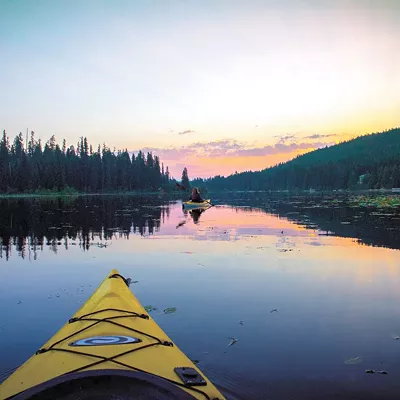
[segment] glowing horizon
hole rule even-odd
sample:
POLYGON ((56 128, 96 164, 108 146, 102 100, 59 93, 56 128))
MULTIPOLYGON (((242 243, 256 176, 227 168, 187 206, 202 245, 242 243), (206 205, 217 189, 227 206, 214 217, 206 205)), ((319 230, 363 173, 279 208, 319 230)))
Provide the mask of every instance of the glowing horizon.
POLYGON ((3 95, 0 99, 0 130, 6 129, 10 137, 29 128, 45 141, 54 133, 58 140, 65 138, 69 144, 77 143, 79 136, 86 136, 93 145, 105 143, 109 146, 132 151, 152 148, 178 179, 183 165, 188 167, 190 176, 224 175, 247 169, 262 169, 319 147, 361 135, 393 128, 400 125, 400 53, 397 48, 400 41, 400 2, 389 0, 362 2, 355 0, 311 0, 307 2, 296 0, 209 1, 185 3, 173 0, 146 2, 116 1, 111 3, 92 0, 63 2, 40 0, 33 2, 16 1, 0 3, 0 47, 4 60, 0 67, 0 85, 3 95), (210 143, 224 143, 218 154, 210 143))

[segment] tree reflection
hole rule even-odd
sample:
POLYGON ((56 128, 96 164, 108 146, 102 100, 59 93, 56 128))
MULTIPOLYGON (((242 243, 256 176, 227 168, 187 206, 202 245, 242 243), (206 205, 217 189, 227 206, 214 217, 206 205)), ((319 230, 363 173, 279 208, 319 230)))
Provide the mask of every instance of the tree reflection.
MULTIPOLYGON (((169 201, 160 197, 104 196, 81 196, 83 197, 6 199, 0 199, 0 258, 8 260, 13 248, 23 259, 36 260, 39 252, 43 251, 45 246, 55 253, 61 248, 68 250, 72 246, 78 246, 85 252, 92 246, 107 247, 113 239, 129 238, 131 234, 146 236, 151 235, 159 231, 161 224, 167 223, 171 210, 169 201)), ((239 196, 224 203, 230 203, 237 213, 253 212, 264 212, 290 221, 306 228, 318 231, 320 235, 330 235, 353 238, 361 244, 400 249, 400 211, 395 209, 383 211, 372 208, 350 208, 345 198, 341 199, 325 196, 319 197, 289 196, 267 196, 257 193, 240 198, 239 196)), ((184 219, 176 225, 177 230, 192 218, 194 224, 198 223, 205 209, 187 210, 183 209, 184 219)), ((216 224, 218 224, 218 213, 216 213, 216 224)), ((223 199, 218 200, 223 203, 223 199)))
POLYGON ((83 197, 42 199, 37 198, 21 199, 6 199, 0 200, 0 258, 9 259, 13 246, 22 258, 37 259, 37 251, 42 251, 44 246, 48 246, 56 254, 60 246, 66 249, 73 245, 77 245, 85 251, 89 250, 90 246, 107 246, 106 242, 116 238, 129 238, 130 234, 139 234, 143 236, 152 235, 159 230, 162 221, 166 221, 169 217, 169 202, 160 198, 97 196, 81 196, 83 197))

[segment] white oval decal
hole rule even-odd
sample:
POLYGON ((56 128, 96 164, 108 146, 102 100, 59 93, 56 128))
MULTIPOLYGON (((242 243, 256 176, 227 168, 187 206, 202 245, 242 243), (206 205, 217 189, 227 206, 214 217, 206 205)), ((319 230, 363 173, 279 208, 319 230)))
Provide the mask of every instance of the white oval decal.
POLYGON ((95 336, 87 338, 78 340, 69 344, 71 346, 94 346, 113 345, 133 343, 137 343, 141 341, 140 339, 127 336, 95 336))

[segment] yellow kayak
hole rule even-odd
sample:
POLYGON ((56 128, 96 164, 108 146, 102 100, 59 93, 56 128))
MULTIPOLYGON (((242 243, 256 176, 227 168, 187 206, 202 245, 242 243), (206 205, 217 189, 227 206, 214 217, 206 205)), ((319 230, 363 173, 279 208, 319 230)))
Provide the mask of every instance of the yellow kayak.
POLYGON ((194 202, 190 200, 185 202, 183 202, 183 207, 187 209, 202 208, 207 208, 212 206, 212 205, 209 198, 208 200, 204 200, 203 202, 194 202))
POLYGON ((171 340, 149 315, 129 289, 129 282, 114 269, 77 313, 46 343, 28 360, 0 385, 0 399, 46 399, 85 400, 101 398, 102 400, 121 399, 182 399, 223 400, 223 396, 207 378, 171 340))

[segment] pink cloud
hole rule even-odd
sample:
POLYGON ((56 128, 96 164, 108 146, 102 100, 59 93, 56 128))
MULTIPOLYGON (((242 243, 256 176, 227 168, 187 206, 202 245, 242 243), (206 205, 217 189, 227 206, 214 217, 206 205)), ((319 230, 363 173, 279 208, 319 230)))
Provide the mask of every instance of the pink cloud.
POLYGON ((237 169, 243 169, 244 159, 248 158, 253 160, 252 165, 259 165, 259 170, 275 163, 277 159, 285 161, 306 150, 321 148, 334 143, 316 142, 300 142, 284 143, 290 139, 294 139, 294 135, 287 135, 281 138, 274 144, 261 147, 249 147, 245 143, 232 139, 225 139, 209 142, 196 142, 186 146, 166 148, 146 148, 142 150, 146 152, 151 152, 159 157, 164 164, 169 166, 169 170, 175 178, 180 179, 181 173, 184 167, 188 168, 191 177, 202 176, 212 176, 218 174, 228 174, 233 172, 237 169), (237 158, 241 165, 236 166, 233 160, 237 158))
POLYGON ((202 156, 223 157, 235 151, 244 148, 244 144, 232 139, 225 139, 211 142, 203 142, 205 143, 197 142, 193 143, 187 146, 168 148, 145 148, 141 151, 156 153, 160 158, 171 159, 180 159, 192 156, 202 156))
POLYGON ((246 148, 245 144, 234 140, 227 139, 218 141, 203 143, 198 142, 179 148, 146 148, 142 150, 148 152, 152 152, 167 160, 182 160, 182 159, 194 156, 201 157, 232 157, 259 156, 259 157, 278 154, 281 153, 289 153, 298 150, 313 148, 320 148, 333 143, 316 142, 312 143, 307 142, 286 144, 279 142, 273 145, 269 145, 261 147, 246 148))
POLYGON ((278 138, 279 138, 278 144, 279 143, 284 143, 289 140, 297 140, 294 138, 296 138, 294 134, 288 134, 286 135, 277 135, 273 137, 278 138))

